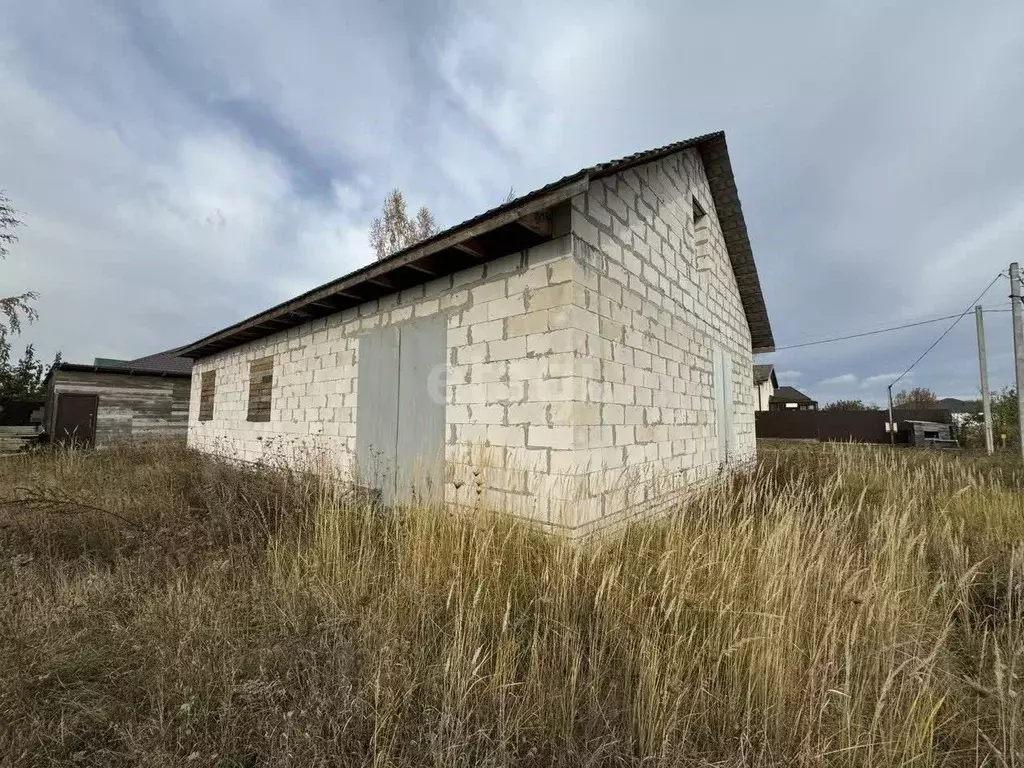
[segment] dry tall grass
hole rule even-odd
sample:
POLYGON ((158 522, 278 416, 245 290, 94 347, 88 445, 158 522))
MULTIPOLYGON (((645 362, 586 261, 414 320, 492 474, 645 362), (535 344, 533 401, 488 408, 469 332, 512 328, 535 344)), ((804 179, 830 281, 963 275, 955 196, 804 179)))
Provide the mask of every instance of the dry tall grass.
POLYGON ((387 515, 356 507, 307 475, 243 471, 167 446, 4 460, 0 467, 3 506, 0 584, 0 765, 372 765, 376 766, 621 765, 1021 765, 1024 746, 1024 578, 1024 474, 982 461, 847 446, 765 450, 758 471, 692 499, 672 520, 632 527, 620 536, 582 546, 536 535, 497 516, 469 519, 428 512, 387 515))

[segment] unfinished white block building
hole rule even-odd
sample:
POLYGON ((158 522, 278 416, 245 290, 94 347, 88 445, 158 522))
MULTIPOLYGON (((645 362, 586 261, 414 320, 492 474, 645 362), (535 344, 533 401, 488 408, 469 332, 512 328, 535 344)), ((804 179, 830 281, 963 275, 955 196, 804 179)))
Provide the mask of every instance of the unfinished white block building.
POLYGON ((714 133, 586 169, 178 350, 195 361, 188 433, 191 447, 249 461, 305 461, 312 456, 378 492, 385 503, 415 502, 424 496, 451 504, 497 508, 576 535, 662 510, 682 490, 755 455, 752 354, 773 349, 774 344, 723 133, 714 133))

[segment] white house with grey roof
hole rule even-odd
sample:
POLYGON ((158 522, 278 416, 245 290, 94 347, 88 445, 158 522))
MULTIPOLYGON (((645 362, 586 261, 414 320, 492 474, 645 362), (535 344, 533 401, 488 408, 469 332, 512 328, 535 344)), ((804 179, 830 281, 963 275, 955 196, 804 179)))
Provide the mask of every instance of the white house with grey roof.
POLYGON ((773 350, 773 340, 723 133, 713 133, 579 171, 410 247, 178 350, 195 361, 187 440, 194 448, 243 460, 300 462, 314 456, 394 504, 427 497, 450 504, 501 509, 575 535, 662 510, 682 490, 755 455, 753 353, 773 350))
POLYGON ((776 373, 772 364, 754 364, 753 369, 753 379, 755 398, 755 411, 768 411, 771 400, 779 386, 776 373))

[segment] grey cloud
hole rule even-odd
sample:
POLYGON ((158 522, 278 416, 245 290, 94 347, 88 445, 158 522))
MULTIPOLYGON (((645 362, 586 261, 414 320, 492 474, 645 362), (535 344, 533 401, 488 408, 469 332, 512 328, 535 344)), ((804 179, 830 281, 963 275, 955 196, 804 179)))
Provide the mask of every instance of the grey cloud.
POLYGON ((857 383, 857 376, 851 373, 846 373, 826 379, 819 382, 817 386, 823 388, 828 388, 838 386, 845 386, 857 383))
MULTIPOLYGON (((42 320, 25 338, 75 357, 139 354, 186 341, 353 268, 369 257, 364 227, 387 189, 400 184, 414 203, 428 202, 444 223, 455 223, 500 201, 510 185, 523 192, 586 165, 710 130, 725 128, 776 339, 782 345, 958 312, 1010 260, 1024 254, 1024 154, 1017 148, 1024 111, 1011 96, 1024 90, 1024 9, 933 4, 928 11, 879 3, 778 4, 734 14, 716 6, 687 7, 665 1, 627 9, 607 3, 399 3, 388 5, 258 2, 102 2, 88 8, 42 0, 10 8, 0 35, 0 81, 7 103, 0 117, 0 182, 27 215, 23 240, 2 269, 8 282, 40 289, 42 320)), ((940 324, 845 342, 783 351, 764 358, 782 369, 779 380, 815 382, 853 398, 884 399, 887 371, 903 371, 943 330, 940 324), (823 382, 854 375, 850 388, 823 382)), ((972 318, 966 318, 914 372, 914 383, 960 394, 977 390, 972 318)), ((1010 380, 1009 316, 987 316, 993 386, 1010 380)), ((998 285, 985 304, 1006 306, 1005 285, 998 285)))
MULTIPOLYGON (((890 383, 895 381, 901 376, 901 372, 895 372, 891 373, 884 373, 868 376, 860 380, 859 385, 862 388, 867 388, 876 389, 879 387, 887 387, 890 383)), ((903 381, 910 381, 914 376, 913 371, 904 375, 903 381)))

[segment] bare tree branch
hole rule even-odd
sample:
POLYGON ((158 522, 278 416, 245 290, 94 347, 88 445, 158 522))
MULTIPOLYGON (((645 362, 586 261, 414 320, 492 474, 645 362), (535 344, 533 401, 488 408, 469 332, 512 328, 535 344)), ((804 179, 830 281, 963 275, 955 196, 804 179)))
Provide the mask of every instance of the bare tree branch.
POLYGON ((106 516, 140 530, 146 530, 148 526, 143 523, 129 518, 105 508, 94 505, 74 496, 65 489, 57 487, 40 488, 16 487, 14 497, 0 498, 0 508, 14 513, 20 512, 29 515, 45 514, 63 516, 79 516, 91 514, 106 516))
POLYGON ((35 321, 38 317, 38 312, 30 303, 38 298, 38 293, 30 291, 16 296, 0 298, 0 311, 7 319, 6 326, 0 321, 0 338, 6 336, 8 332, 15 334, 20 333, 22 317, 30 323, 35 321))
POLYGON ((23 223, 16 217, 16 212, 11 202, 3 190, 0 190, 0 259, 5 258, 8 252, 8 246, 17 241, 17 237, 13 232, 23 223))
POLYGON ((926 408, 932 408, 936 406, 938 402, 938 398, 934 391, 923 387, 916 387, 909 390, 903 390, 897 393, 893 398, 893 402, 896 407, 926 408))
MULTIPOLYGON (((37 319, 38 313, 31 304, 39 295, 33 291, 29 291, 22 294, 0 298, 0 312, 6 319, 6 324, 0 319, 0 341, 5 340, 7 335, 20 333, 23 319, 30 323, 37 319)), ((0 259, 5 258, 9 251, 8 247, 18 240, 15 230, 23 223, 17 218, 16 212, 10 200, 2 190, 0 190, 0 259)))
POLYGON ((417 240, 423 240, 428 238, 437 233, 437 229, 433 215, 425 206, 421 206, 417 213, 416 228, 417 240))

